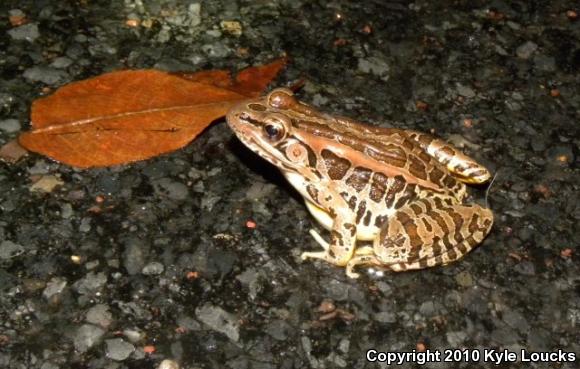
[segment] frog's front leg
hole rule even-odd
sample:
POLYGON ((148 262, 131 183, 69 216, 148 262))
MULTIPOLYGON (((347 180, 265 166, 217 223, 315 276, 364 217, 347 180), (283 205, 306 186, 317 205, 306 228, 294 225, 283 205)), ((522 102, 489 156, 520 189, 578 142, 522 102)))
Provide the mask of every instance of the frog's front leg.
POLYGON ((331 239, 330 243, 326 241, 315 231, 311 229, 310 233, 313 237, 322 247, 325 251, 315 252, 306 252, 302 253, 301 257, 304 261, 309 258, 315 258, 322 259, 337 266, 345 266, 352 257, 354 253, 356 242, 356 215, 349 211, 343 211, 335 212, 333 209, 329 214, 307 201, 307 207, 317 220, 326 228, 330 228, 331 239))

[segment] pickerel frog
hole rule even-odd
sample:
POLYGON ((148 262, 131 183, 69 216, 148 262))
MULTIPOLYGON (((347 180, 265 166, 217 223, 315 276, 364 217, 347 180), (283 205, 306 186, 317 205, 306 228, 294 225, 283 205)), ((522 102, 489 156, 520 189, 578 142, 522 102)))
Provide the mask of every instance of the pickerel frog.
POLYGON ((276 166, 303 197, 308 210, 323 227, 330 231, 330 242, 325 241, 314 229, 309 232, 324 250, 317 252, 303 252, 302 259, 318 258, 338 266, 345 266, 347 275, 353 278, 359 277, 352 268, 361 265, 376 265, 395 271, 413 270, 445 264, 458 260, 483 240, 492 227, 493 215, 489 209, 475 204, 463 204, 466 193, 466 184, 485 183, 490 177, 488 170, 450 145, 429 135, 408 130, 375 127, 344 118, 327 115, 295 99, 292 92, 286 89, 276 89, 265 97, 240 103, 229 111, 226 120, 237 136, 245 145, 276 166), (357 247, 357 240, 372 241, 372 245, 357 247))

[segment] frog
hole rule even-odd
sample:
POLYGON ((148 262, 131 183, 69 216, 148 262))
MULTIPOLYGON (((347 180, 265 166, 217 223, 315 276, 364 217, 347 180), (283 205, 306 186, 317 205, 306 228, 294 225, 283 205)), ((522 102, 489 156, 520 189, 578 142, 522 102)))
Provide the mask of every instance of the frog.
POLYGON ((407 129, 382 127, 323 112, 297 99, 289 88, 276 88, 265 96, 240 102, 231 108, 226 115, 228 125, 243 144, 280 170, 283 175, 302 197, 307 209, 314 218, 330 235, 329 242, 313 228, 309 233, 321 247, 322 251, 304 251, 301 255, 302 260, 317 259, 345 268, 347 277, 359 278, 359 267, 374 267, 398 272, 445 265, 460 259, 485 239, 493 224, 493 213, 488 207, 467 201, 467 184, 485 184, 491 177, 490 171, 452 145, 429 134, 407 129))

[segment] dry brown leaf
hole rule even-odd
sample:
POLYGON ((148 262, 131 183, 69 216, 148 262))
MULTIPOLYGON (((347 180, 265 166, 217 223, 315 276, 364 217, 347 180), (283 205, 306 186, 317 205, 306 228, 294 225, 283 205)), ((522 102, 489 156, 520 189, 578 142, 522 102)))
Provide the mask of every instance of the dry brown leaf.
POLYGON ((288 58, 284 57, 277 60, 264 66, 250 67, 240 71, 234 79, 229 71, 221 70, 216 70, 202 71, 194 73, 175 73, 173 74, 193 82, 197 82, 212 85, 238 93, 248 97, 258 97, 271 81, 288 62, 288 58))
POLYGON ((25 148, 48 156, 56 160, 78 167, 108 166, 141 160, 172 151, 182 147, 192 140, 212 122, 225 114, 232 104, 247 97, 259 95, 285 64, 284 58, 264 66, 249 68, 239 73, 236 80, 232 80, 228 71, 206 71, 195 74, 188 74, 189 78, 156 70, 121 71, 106 74, 86 80, 72 83, 61 88, 50 96, 36 100, 33 104, 31 118, 32 130, 21 135, 18 140, 25 148))

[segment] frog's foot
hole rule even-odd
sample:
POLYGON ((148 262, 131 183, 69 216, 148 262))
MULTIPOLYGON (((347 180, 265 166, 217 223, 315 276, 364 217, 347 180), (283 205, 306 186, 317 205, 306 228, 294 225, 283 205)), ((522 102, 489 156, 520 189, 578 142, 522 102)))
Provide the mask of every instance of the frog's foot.
MULTIPOLYGON (((356 256, 349 260, 349 261, 346 265, 346 275, 350 278, 356 279, 360 277, 360 274, 353 271, 353 268, 358 265, 363 265, 374 264, 381 265, 374 255, 362 255, 360 256, 356 256)), ((331 259, 326 251, 322 251, 320 252, 304 252, 301 256, 302 260, 305 260, 309 258, 314 258, 321 259, 327 261, 332 262, 332 257, 331 259)))
POLYGON ((329 256, 327 252, 325 251, 321 251, 319 252, 304 252, 301 254, 301 258, 302 260, 306 260, 310 258, 317 259, 321 259, 327 261, 329 256))
MULTIPOLYGON (((354 267, 361 265, 381 265, 381 263, 376 257, 371 247, 368 248, 372 254, 360 254, 357 252, 355 256, 351 259, 349 261, 346 266, 346 272, 347 276, 351 278, 355 278, 355 279, 360 277, 360 273, 353 272, 354 267)), ((367 249, 366 247, 361 250, 367 249)))
POLYGON ((363 246, 365 247, 360 247, 355 250, 355 256, 361 256, 374 255, 374 248, 371 246, 363 246))

